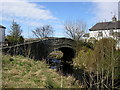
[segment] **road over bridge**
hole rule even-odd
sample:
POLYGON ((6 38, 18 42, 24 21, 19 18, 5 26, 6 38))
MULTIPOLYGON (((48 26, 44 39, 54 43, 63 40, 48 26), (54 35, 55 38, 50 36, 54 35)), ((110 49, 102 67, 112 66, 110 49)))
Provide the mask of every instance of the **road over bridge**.
POLYGON ((23 44, 19 44, 14 46, 5 47, 1 50, 5 53, 13 55, 22 55, 26 57, 29 57, 33 59, 39 60, 47 58, 47 57, 52 51, 59 50, 63 52, 63 58, 66 60, 71 60, 71 58, 74 58, 76 53, 75 48, 75 44, 76 42, 74 40, 66 38, 47 38, 43 39, 35 41, 27 42, 23 44))

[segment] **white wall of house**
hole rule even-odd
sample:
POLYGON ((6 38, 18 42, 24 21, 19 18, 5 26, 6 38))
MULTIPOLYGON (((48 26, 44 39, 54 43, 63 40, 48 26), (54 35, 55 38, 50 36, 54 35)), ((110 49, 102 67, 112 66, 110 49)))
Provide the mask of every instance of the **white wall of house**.
POLYGON ((81 37, 81 40, 85 41, 83 42, 88 42, 88 38, 90 37, 81 37))
POLYGON ((89 38, 93 37, 97 40, 99 40, 103 38, 109 38, 110 37, 118 41, 116 48, 119 49, 120 49, 120 37, 115 37, 110 33, 115 32, 120 32, 120 29, 115 29, 117 30, 102 30, 94 31, 90 31, 90 37, 87 39, 91 39, 89 38), (99 36, 99 32, 103 33, 101 34, 103 35, 99 36))
POLYGON ((89 38, 93 37, 97 40, 99 40, 103 38, 106 38, 111 37, 115 39, 116 39, 112 34, 112 32, 120 32, 120 29, 115 29, 117 30, 102 30, 94 31, 90 31, 90 37, 89 38), (102 35, 98 35, 101 33, 102 33, 102 35))
POLYGON ((119 41, 116 46, 116 49, 120 49, 120 41, 119 41))
POLYGON ((5 29, 4 28, 0 28, 0 43, 5 41, 5 29))

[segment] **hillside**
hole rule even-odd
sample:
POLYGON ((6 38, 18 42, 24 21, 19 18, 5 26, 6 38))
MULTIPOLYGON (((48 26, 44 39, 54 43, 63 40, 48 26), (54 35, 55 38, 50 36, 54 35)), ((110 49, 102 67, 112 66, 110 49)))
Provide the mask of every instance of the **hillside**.
POLYGON ((76 83, 74 78, 70 76, 62 76, 55 71, 56 70, 50 69, 49 70, 49 66, 43 61, 36 61, 29 58, 26 58, 22 56, 17 56, 3 55, 3 88, 62 88, 60 87, 65 88, 80 88, 80 86, 76 83))

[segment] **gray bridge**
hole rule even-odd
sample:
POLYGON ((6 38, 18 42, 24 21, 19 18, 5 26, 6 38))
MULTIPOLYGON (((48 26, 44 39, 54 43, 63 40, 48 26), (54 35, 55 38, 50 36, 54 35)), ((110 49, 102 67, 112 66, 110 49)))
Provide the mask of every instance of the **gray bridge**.
POLYGON ((5 47, 2 49, 3 53, 5 53, 13 55, 22 55, 26 57, 29 57, 33 59, 39 60, 47 58, 48 55, 53 51, 58 50, 63 52, 63 58, 66 60, 70 60, 75 57, 76 52, 75 49, 75 44, 76 42, 74 40, 66 38, 46 38, 48 39, 36 40, 38 41, 27 42, 23 44, 19 44, 14 46, 5 47))

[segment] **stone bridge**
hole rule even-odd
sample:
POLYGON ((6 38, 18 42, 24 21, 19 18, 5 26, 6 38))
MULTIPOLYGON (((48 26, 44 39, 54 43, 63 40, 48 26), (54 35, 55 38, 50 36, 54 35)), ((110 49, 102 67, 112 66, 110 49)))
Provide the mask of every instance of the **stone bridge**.
POLYGON ((5 53, 13 55, 22 55, 26 57, 30 57, 30 58, 38 60, 45 59, 46 59, 49 54, 53 51, 58 50, 63 52, 63 58, 66 60, 70 60, 75 57, 76 52, 75 49, 75 44, 76 42, 74 40, 66 38, 46 38, 48 39, 43 39, 35 41, 29 42, 27 42, 23 44, 19 44, 14 46, 5 47, 1 50, 5 53))

